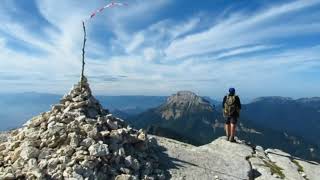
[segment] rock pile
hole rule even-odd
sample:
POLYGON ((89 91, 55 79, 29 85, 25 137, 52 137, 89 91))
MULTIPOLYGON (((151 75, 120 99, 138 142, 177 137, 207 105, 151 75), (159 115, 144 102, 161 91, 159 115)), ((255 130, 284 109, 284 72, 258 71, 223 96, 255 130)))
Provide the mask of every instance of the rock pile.
POLYGON ((138 131, 127 125, 124 121, 109 114, 92 95, 89 85, 85 79, 82 85, 79 83, 75 85, 71 91, 60 100, 60 104, 54 105, 51 110, 31 119, 21 128, 11 132, 8 141, 0 144, 0 179, 111 179, 122 180, 147 179, 165 179, 164 172, 159 169, 158 157, 153 153, 151 148, 149 148, 147 135, 142 130, 138 131))

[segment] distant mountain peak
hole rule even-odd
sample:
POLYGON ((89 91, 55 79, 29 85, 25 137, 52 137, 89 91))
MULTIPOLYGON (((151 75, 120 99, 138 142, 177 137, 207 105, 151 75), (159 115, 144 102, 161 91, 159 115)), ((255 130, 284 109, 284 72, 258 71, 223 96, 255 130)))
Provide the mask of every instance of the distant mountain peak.
POLYGON ((178 90, 177 95, 192 96, 197 96, 194 92, 183 90, 185 91, 179 91, 178 90))
POLYGON ((264 101, 262 102, 280 102, 293 101, 293 99, 289 97, 273 96, 268 96, 264 97, 260 97, 253 100, 252 103, 264 101))
POLYGON ((161 114, 161 116, 167 120, 172 119, 177 119, 181 117, 185 114, 202 111, 213 111, 213 108, 208 101, 201 97, 190 91, 179 91, 175 94, 174 94, 167 99, 166 103, 160 106, 158 110, 161 114))
POLYGON ((296 100, 303 103, 305 103, 320 102, 320 97, 312 97, 308 98, 302 98, 296 100))
POLYGON ((175 94, 174 94, 167 99, 167 104, 177 103, 190 104, 192 103, 197 104, 206 104, 210 105, 208 101, 201 97, 196 95, 194 92, 188 91, 179 91, 175 94))

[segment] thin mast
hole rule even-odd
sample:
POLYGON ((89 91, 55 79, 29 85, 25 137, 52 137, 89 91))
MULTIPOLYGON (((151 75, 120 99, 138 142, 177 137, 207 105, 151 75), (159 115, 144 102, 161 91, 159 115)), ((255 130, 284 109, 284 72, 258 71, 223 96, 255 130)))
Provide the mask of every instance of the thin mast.
POLYGON ((81 89, 82 87, 84 78, 84 74, 85 58, 85 51, 86 39, 87 41, 86 36, 86 29, 84 21, 82 21, 84 36, 83 42, 82 55, 82 65, 81 80, 81 89))

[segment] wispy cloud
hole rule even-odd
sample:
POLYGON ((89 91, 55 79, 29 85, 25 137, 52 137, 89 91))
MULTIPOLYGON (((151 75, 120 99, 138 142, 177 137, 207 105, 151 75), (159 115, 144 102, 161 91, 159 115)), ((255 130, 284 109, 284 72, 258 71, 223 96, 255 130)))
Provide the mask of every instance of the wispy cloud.
POLYGON ((0 49, 4 49, 4 48, 6 44, 6 42, 4 38, 0 38, 0 49))
POLYGON ((256 46, 241 47, 227 50, 227 51, 219 53, 215 58, 218 59, 224 58, 232 56, 240 55, 248 53, 257 52, 265 50, 267 50, 275 48, 275 46, 259 45, 254 45, 256 46))
MULTIPOLYGON (((259 12, 254 15, 237 14, 225 19, 214 25, 206 31, 194 34, 184 37, 172 42, 165 52, 169 56, 180 58, 193 55, 199 55, 228 48, 233 48, 235 47, 259 43, 263 43, 263 41, 270 40, 277 37, 286 37, 301 33, 305 34, 309 32, 310 19, 308 23, 295 24, 294 19, 291 19, 291 23, 287 22, 281 17, 294 12, 304 10, 314 5, 320 3, 319 1, 297 1, 269 9, 259 12)), ((318 28, 311 28, 314 30, 319 32, 318 28)), ((304 20, 308 21, 307 18, 304 20)))

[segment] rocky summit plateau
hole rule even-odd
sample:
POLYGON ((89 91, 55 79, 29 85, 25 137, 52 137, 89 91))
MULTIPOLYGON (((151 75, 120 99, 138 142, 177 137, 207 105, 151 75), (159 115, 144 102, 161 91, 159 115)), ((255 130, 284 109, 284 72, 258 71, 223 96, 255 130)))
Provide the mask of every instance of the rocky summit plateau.
POLYGON ((161 161, 160 164, 169 172, 168 179, 183 180, 269 180, 278 180, 282 179, 289 180, 318 180, 320 176, 320 164, 316 162, 303 160, 277 149, 268 149, 264 150, 261 146, 257 146, 248 144, 238 139, 235 144, 225 140, 227 137, 220 137, 208 144, 201 146, 195 146, 174 140, 156 136, 153 137, 157 140, 158 146, 165 149, 165 153, 161 153, 159 156, 161 161))
MULTIPOLYGON (((136 180, 140 179, 149 180, 162 180, 166 179, 183 180, 271 180, 281 179, 294 180, 318 180, 320 176, 320 165, 316 162, 303 160, 277 149, 264 149, 260 146, 256 146, 237 139, 236 143, 227 142, 225 137, 218 138, 210 143, 200 146, 195 146, 159 136, 148 135, 142 130, 136 130, 119 118, 115 117, 102 107, 92 94, 88 83, 86 79, 80 83, 74 85, 70 92, 61 99, 59 104, 53 105, 51 110, 43 113, 26 122, 22 128, 0 133, 0 180, 27 179, 48 179, 61 180, 65 179, 74 180, 82 179, 89 180, 136 180)), ((176 99, 184 99, 193 95, 188 92, 183 92, 168 101, 178 107, 188 108, 192 104, 184 103, 176 104, 176 99)), ((207 102, 196 100, 198 106, 206 105, 207 102)))

